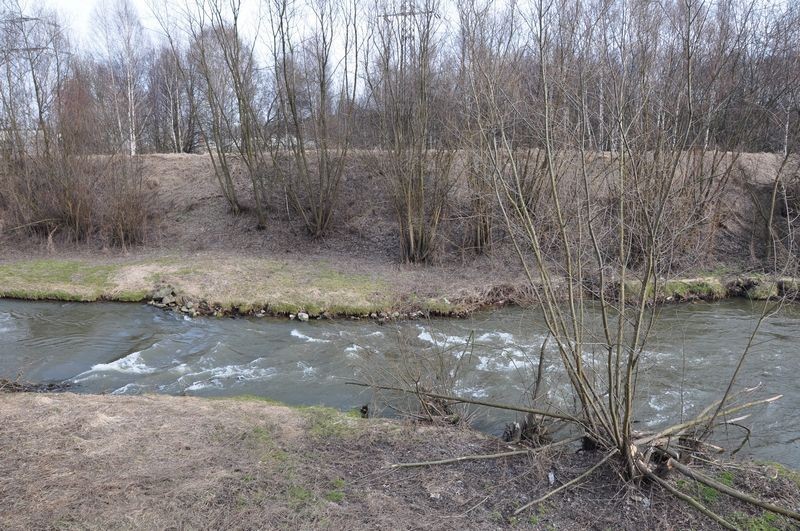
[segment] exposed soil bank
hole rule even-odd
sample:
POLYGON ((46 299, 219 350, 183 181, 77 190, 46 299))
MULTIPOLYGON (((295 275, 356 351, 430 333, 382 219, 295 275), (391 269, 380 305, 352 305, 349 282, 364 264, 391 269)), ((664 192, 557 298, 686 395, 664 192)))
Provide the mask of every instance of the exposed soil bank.
MULTIPOLYGON (((507 445, 479 433, 452 428, 423 426, 386 420, 364 420, 323 408, 291 408, 259 400, 215 400, 158 396, 123 397, 58 394, 0 393, 0 527, 7 529, 57 528, 62 529, 110 528, 363 529, 522 528, 545 529, 715 529, 689 509, 650 485, 624 489, 612 470, 599 471, 587 482, 552 498, 536 509, 514 519, 512 510, 550 490, 548 472, 561 484, 596 462, 597 456, 569 448, 558 454, 465 462, 446 466, 400 469, 386 468, 395 463, 504 451, 507 445)), ((732 484, 757 492, 763 498, 792 507, 800 504, 800 487, 797 474, 773 465, 706 470, 732 484)), ((789 522, 739 505, 720 494, 674 478, 675 484, 747 529, 790 529, 789 522)))

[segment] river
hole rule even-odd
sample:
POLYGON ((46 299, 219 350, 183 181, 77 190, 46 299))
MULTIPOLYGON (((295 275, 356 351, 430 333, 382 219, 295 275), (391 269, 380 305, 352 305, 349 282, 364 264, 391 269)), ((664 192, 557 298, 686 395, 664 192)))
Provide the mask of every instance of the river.
MULTIPOLYGON (((442 319, 382 325, 372 321, 328 320, 306 322, 272 319, 191 318, 138 304, 29 302, 0 299, 0 378, 23 376, 26 381, 70 382, 75 392, 125 394, 152 393, 206 396, 258 395, 295 405, 325 405, 349 411, 371 401, 371 393, 345 383, 399 370, 415 371, 414 353, 430 364, 441 364, 454 378, 455 391, 465 396, 519 402, 529 384, 545 331, 535 312, 508 308, 479 314, 467 319, 442 319), (470 335, 475 341, 464 347, 470 335)), ((688 415, 720 396, 757 321, 762 303, 737 300, 663 307, 643 358, 639 384, 638 427, 649 430, 688 415)), ((741 453, 797 467, 800 463, 800 311, 789 306, 763 323, 738 383, 745 387, 760 384, 759 397, 783 393, 783 400, 756 409, 746 422, 754 434, 741 453)), ((569 399, 555 355, 550 355, 546 365, 547 398, 555 403, 569 399)), ((499 434, 513 415, 494 410, 477 409, 473 423, 480 429, 499 434)), ((723 445, 736 446, 742 431, 734 428, 718 437, 723 445)))

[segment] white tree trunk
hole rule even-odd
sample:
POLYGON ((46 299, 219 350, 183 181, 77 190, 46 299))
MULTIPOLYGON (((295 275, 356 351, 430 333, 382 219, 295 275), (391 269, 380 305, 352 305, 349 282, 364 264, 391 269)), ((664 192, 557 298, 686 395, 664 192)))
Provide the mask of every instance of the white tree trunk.
POLYGON ((134 157, 137 153, 136 109, 135 100, 135 91, 133 75, 131 64, 131 58, 130 55, 126 59, 126 78, 127 92, 128 114, 129 143, 130 155, 134 157))

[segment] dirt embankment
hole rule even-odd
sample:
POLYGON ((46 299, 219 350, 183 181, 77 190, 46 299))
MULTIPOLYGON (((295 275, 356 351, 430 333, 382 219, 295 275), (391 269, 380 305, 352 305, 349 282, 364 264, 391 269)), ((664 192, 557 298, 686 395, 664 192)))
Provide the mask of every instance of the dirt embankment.
MULTIPOLYGON (((598 456, 569 448, 553 453, 416 468, 390 468, 391 464, 506 451, 507 445, 480 433, 449 427, 435 427, 385 420, 364 420, 323 408, 293 408, 253 399, 223 400, 158 396, 124 397, 59 394, 0 393, 0 529, 429 529, 712 529, 716 528, 655 486, 624 487, 612 469, 602 469, 582 484, 557 495, 528 512, 513 518, 514 509, 554 488, 548 478, 552 474, 556 485, 567 481, 595 463, 598 456)), ((797 474, 772 465, 739 466, 725 470, 709 468, 705 471, 769 500, 792 507, 800 503, 800 487, 797 474)), ((757 529, 790 529, 788 522, 727 500, 723 495, 673 477, 675 486, 703 499, 705 503, 743 527, 757 529)))
MULTIPOLYGON (((362 160, 356 161, 343 182, 336 225, 324 240, 310 240, 301 224, 291 221, 280 186, 270 191, 269 225, 265 231, 256 231, 254 217, 248 213, 232 216, 219 190, 208 157, 201 155, 151 155, 142 157, 142 170, 158 221, 145 244, 125 250, 102 248, 91 243, 75 244, 27 237, 21 229, 0 231, 0 296, 32 299, 154 301, 193 314, 291 314, 303 311, 311 315, 399 317, 417 314, 462 314, 483 306, 531 301, 531 290, 502 224, 498 222, 492 253, 477 257, 464 247, 468 212, 463 212, 464 191, 456 187, 452 206, 442 224, 443 241, 433 263, 421 267, 398 263, 397 229, 385 182, 362 160)), ((739 274, 756 265, 761 236, 747 216, 754 210, 734 202, 723 224, 724 246, 704 262, 692 263, 671 276, 679 280, 663 286, 657 295, 666 300, 716 299, 738 293, 757 298, 795 293, 799 284, 790 278, 779 282, 739 274)), ((756 175, 754 187, 768 188, 767 170, 757 154, 743 157, 745 170, 756 175)), ((239 196, 246 199, 248 183, 239 175, 239 196)), ((636 293, 636 286, 628 286, 628 293, 636 293)))

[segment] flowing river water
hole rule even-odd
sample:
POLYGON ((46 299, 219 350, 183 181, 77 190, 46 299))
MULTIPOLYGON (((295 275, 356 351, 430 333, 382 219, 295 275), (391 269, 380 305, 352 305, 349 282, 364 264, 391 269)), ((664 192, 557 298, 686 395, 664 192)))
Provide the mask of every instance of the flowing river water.
MULTIPOLYGON (((372 321, 328 320, 305 322, 271 319, 192 318, 142 305, 0 301, 0 378, 23 376, 26 381, 69 382, 75 392, 123 394, 156 393, 205 396, 259 395, 294 405, 325 405, 349 411, 371 401, 370 393, 345 382, 416 368, 409 360, 424 356, 426 369, 439 364, 453 377, 455 392, 467 396, 520 403, 531 383, 545 331, 535 312, 508 308, 479 314, 467 319, 442 319, 382 325, 372 321)), ((663 307, 644 354, 639 379, 638 428, 652 429, 689 416, 721 395, 758 320, 762 304, 740 300, 663 307)), ((760 385, 758 397, 783 394, 782 400, 757 408, 745 423, 754 433, 741 453, 800 467, 800 310, 789 306, 762 324, 738 383, 742 386, 760 385)), ((550 350, 544 367, 548 399, 555 404, 569 399, 556 355, 550 350)), ((499 434, 514 415, 495 410, 476 409, 473 423, 480 429, 499 434)), ((718 437, 728 448, 737 446, 743 431, 732 427, 718 437)))

